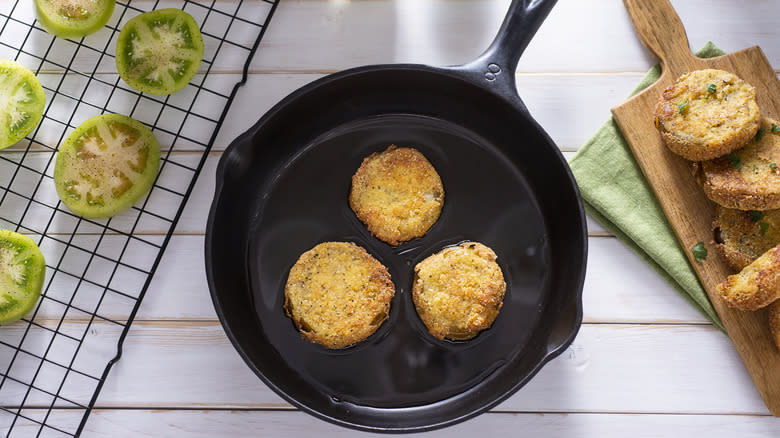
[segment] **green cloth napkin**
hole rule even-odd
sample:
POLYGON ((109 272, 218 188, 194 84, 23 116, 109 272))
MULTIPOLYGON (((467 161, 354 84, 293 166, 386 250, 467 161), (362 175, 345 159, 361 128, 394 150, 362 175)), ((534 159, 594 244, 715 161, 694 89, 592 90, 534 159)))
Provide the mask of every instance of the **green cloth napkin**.
MULTIPOLYGON (((709 320, 725 333, 724 328, 699 281, 654 195, 635 160, 614 119, 610 118, 570 161, 570 166, 581 191, 586 211, 649 264, 709 320)), ((657 64, 646 75, 633 92, 632 96, 655 82, 660 77, 661 67, 657 64)), ((709 41, 696 55, 706 58, 725 54, 709 41)))

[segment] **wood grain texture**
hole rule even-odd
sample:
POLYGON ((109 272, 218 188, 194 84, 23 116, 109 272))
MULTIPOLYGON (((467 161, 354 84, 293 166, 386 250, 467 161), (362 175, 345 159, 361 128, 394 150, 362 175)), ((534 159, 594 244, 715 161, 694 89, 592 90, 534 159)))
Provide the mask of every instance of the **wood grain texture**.
MULTIPOLYGON (((611 438, 649 438, 682 436, 692 438, 765 438, 773 435, 777 426, 774 418, 764 416, 732 415, 718 417, 709 415, 645 414, 620 415, 597 413, 523 413, 491 412, 452 427, 410 436, 416 437, 441 438, 483 436, 518 436, 522 430, 522 436, 551 438, 588 437, 611 438)), ((283 410, 258 411, 246 410, 124 410, 98 409, 92 413, 83 437, 140 438, 209 438, 222 437, 241 438, 274 437, 315 438, 328 437, 351 438, 376 438, 384 436, 340 428, 299 411, 283 410)), ((79 418, 76 412, 57 409, 53 414, 59 426, 77 423, 79 418)), ((24 436, 35 436, 37 429, 32 422, 21 420, 24 436)), ((26 414, 35 418, 43 414, 30 409, 26 414)))
MULTIPOLYGON (((394 62, 420 62, 435 65, 449 65, 465 62, 477 56, 494 37, 510 0, 380 0, 362 1, 296 0, 283 2, 267 33, 258 56, 252 62, 252 72, 330 72, 366 64, 394 62)), ((578 0, 558 2, 523 55, 518 67, 520 72, 584 72, 643 71, 654 62, 635 37, 620 0, 578 0)), ((776 44, 778 3, 765 0, 720 1, 704 0, 673 0, 687 28, 693 47, 699 47, 711 39, 729 51, 756 44, 761 45, 773 61, 780 56, 780 45, 776 44)))
MULTIPOLYGON (((699 325, 593 324, 585 323, 567 351, 541 369, 529 383, 494 409, 503 412, 597 412, 622 414, 655 413, 770 416, 728 339, 714 327, 699 325), (676 353, 694 351, 695 355, 676 353)), ((227 338, 218 321, 179 321, 135 321, 124 346, 122 359, 117 363, 99 396, 96 407, 118 409, 156 408, 163 409, 287 409, 292 407, 264 384, 245 364, 227 338)), ((28 389, 17 383, 34 381, 37 388, 56 393, 62 369, 46 363, 46 372, 35 377, 36 358, 24 353, 8 373, 16 381, 6 383, 0 395, 4 407, 17 407, 28 389)), ((99 361, 115 352, 107 341, 119 336, 120 326, 99 322, 90 326, 85 347, 73 365, 74 370, 91 374, 99 370, 99 361)), ((95 382, 71 371, 58 395, 74 402, 83 402, 90 397, 95 382)), ((49 340, 42 331, 35 331, 25 344, 25 350, 35 355, 47 346, 49 340)), ((32 391, 27 408, 48 407, 53 399, 40 391, 32 391)), ((56 343, 51 360, 67 364, 72 350, 69 345, 56 343)), ((23 335, 24 327, 12 325, 0 332, 2 340, 23 335)), ((82 333, 87 324, 74 322, 64 324, 62 329, 72 334, 82 333)), ((74 406, 59 398, 54 406, 66 408, 74 406)), ((4 357, 5 348, 0 344, 0 358, 4 357)), ((0 367, 8 365, 0 359, 0 367)))
MULTIPOLYGON (((496 31, 510 0, 283 0, 253 63, 248 82, 235 100, 139 313, 139 325, 134 324, 121 365, 110 373, 101 409, 92 413, 82 437, 275 437, 370 436, 364 433, 339 428, 281 403, 252 375, 225 338, 204 333, 221 333, 206 286, 202 255, 205 220, 214 190, 214 168, 222 150, 287 93, 330 72, 367 63, 422 62, 440 65, 462 62, 478 55, 496 31)), ((413 437, 467 437, 488 431, 490 435, 561 437, 768 437, 777 435, 780 419, 770 417, 730 341, 707 324, 661 277, 589 217, 589 264, 583 296, 586 325, 572 348, 550 364, 518 396, 491 412, 450 428, 413 437)), ((532 114, 569 158, 606 120, 609 109, 621 103, 655 60, 635 36, 621 0, 559 1, 523 56, 517 78, 519 92, 532 114)), ((729 52, 758 44, 774 66, 780 66, 779 2, 763 0, 725 1, 673 0, 694 49, 711 40, 729 52)), ((240 68, 241 56, 230 56, 213 65, 210 87, 223 91, 231 87, 240 68)), ((266 2, 243 0, 244 19, 258 16, 266 2)), ((79 423, 78 412, 56 409, 57 425, 79 423)), ((96 62, 90 51, 82 51, 73 67, 87 69, 96 62)), ((37 428, 27 423, 9 436, 36 436, 37 428)), ((177 145, 175 152, 199 157, 200 148, 177 145)), ((9 414, 0 411, 0 437, 8 433, 9 414)), ((110 108, 120 112, 128 100, 116 94, 110 108)), ((99 67, 108 79, 116 70, 111 59, 99 67)), ((0 156, 19 162, 23 150, 0 152, 0 156)), ((99 87, 87 96, 91 103, 103 106, 99 87)), ((217 8, 235 8, 239 0, 217 0, 217 8)), ((61 309, 47 306, 45 316, 59 320, 61 309)), ((150 8, 154 1, 132 0, 133 7, 150 8)), ((158 7, 181 7, 182 1, 163 0, 158 7)), ((46 412, 30 409, 24 413, 40 420, 46 412)), ((122 303, 111 303, 105 309, 116 316, 122 303)), ((41 157, 28 155, 32 168, 45 161, 41 157)), ((162 234, 163 228, 146 227, 143 233, 162 234)), ((67 315, 67 328, 83 327, 67 315)), ((14 4, 0 0, 0 13, 14 4)), ((56 431, 46 430, 40 436, 61 436, 56 431)), ((5 30, 11 33, 18 23, 11 22, 5 30)), ((7 357, 0 346, 0 363, 7 357)), ((9 176, 0 168, 0 181, 9 176)))
POLYGON ((716 68, 734 73, 755 87, 759 106, 763 114, 772 117, 780 116, 780 85, 772 68, 760 48, 754 47, 716 58, 701 59, 691 53, 683 26, 668 0, 623 0, 641 41, 662 61, 662 75, 656 83, 612 111, 632 151, 656 195, 681 244, 711 300, 762 397, 774 416, 780 416, 780 353, 771 340, 765 311, 743 312, 729 308, 717 293, 716 286, 732 271, 716 254, 711 228, 715 206, 704 194, 693 176, 689 162, 669 151, 655 127, 653 120, 653 109, 663 89, 672 84, 682 73, 705 68, 716 68), (695 262, 690 249, 698 242, 704 242, 710 255, 703 263, 695 262))

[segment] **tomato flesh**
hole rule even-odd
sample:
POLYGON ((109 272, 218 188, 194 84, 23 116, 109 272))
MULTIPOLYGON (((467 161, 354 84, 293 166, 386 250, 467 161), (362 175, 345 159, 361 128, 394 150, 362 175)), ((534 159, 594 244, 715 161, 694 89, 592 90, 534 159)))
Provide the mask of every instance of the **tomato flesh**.
POLYGON ((126 116, 115 114, 106 114, 88 119, 70 135, 58 152, 54 173, 54 180, 58 194, 62 201, 71 211, 85 218, 105 218, 113 216, 131 207, 149 191, 156 177, 160 163, 160 153, 159 144, 149 129, 139 122, 126 116))
POLYGON ((0 326, 19 320, 33 309, 41 294, 45 277, 45 260, 36 243, 28 237, 8 230, 0 230, 0 326))
POLYGON ((43 28, 48 32, 56 36, 64 38, 79 38, 95 32, 104 26, 112 15, 115 5, 115 0, 35 0, 36 17, 43 28))
POLYGON ((45 96, 42 86, 34 74, 28 69, 15 61, 5 60, 0 60, 0 149, 6 148, 16 143, 32 131, 41 120, 45 104, 45 96))
POLYGON ((187 13, 178 9, 162 9, 142 14, 128 21, 121 30, 117 41, 116 54, 116 65, 121 78, 129 85, 138 91, 155 95, 167 95, 183 89, 198 71, 204 52, 203 40, 197 22, 187 13))

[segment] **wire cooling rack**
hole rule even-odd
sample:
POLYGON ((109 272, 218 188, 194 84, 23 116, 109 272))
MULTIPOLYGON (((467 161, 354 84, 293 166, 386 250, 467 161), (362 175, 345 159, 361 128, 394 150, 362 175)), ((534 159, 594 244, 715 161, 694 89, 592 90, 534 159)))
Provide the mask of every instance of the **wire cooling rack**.
POLYGON ((35 72, 44 87, 47 103, 43 120, 33 133, 17 145, 0 152, 0 227, 29 235, 39 244, 48 264, 43 296, 35 311, 16 324, 0 327, 0 431, 7 437, 64 437, 80 435, 111 367, 120 358, 122 344, 238 88, 246 79, 247 69, 279 0, 197 1, 118 1, 111 20, 103 29, 80 40, 57 39, 46 33, 34 19, 32 0, 0 1, 0 58, 17 60, 35 72), (133 117, 151 128, 163 148, 160 173, 149 195, 130 210, 107 220, 86 220, 71 213, 59 202, 52 178, 57 146, 83 121, 101 113, 119 113, 133 117), (185 89, 165 98, 138 93, 119 79, 114 63, 115 41, 123 24, 141 12, 172 6, 189 12, 201 26, 206 51, 200 72, 185 89), (243 69, 242 81, 214 80, 213 67, 243 69))

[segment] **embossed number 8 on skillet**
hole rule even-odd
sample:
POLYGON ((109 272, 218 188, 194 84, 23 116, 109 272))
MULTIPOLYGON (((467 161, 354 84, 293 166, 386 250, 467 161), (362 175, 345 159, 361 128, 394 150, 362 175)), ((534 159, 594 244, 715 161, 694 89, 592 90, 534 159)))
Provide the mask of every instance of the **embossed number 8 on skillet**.
POLYGON ((581 296, 586 263, 587 241, 584 213, 575 182, 558 148, 530 115, 516 93, 514 70, 520 55, 556 1, 552 0, 514 0, 496 39, 482 56, 465 65, 445 69, 422 65, 382 65, 357 68, 328 76, 289 95, 230 145, 219 163, 215 196, 209 216, 205 248, 208 279, 215 307, 230 340, 253 371, 273 390, 298 407, 318 417, 340 425, 371 431, 412 432, 454 424, 491 408, 518 390, 548 361, 562 352, 572 341, 582 321, 581 296), (351 347, 333 351, 303 340, 282 308, 286 275, 300 254, 322 241, 351 241, 361 246, 387 266, 396 286, 388 320, 369 338, 351 347), (443 247, 464 240, 480 241, 495 251, 507 283, 504 305, 493 326, 468 342, 438 341, 429 335, 415 312, 411 296, 413 265, 443 247), (364 157, 391 144, 418 148, 440 173, 447 197, 440 217, 426 235, 393 248, 371 236, 348 207, 350 179, 364 157))

